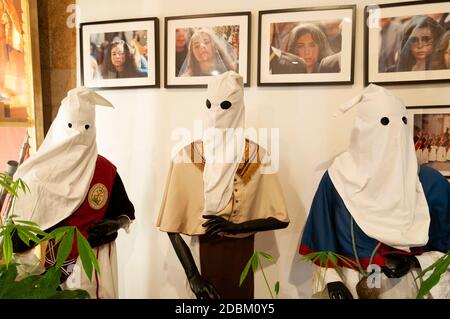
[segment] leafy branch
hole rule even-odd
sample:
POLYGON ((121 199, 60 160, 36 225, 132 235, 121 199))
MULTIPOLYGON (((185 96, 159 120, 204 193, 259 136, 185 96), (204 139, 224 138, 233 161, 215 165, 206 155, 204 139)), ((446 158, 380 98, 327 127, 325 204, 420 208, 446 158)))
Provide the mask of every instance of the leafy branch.
MULTIPOLYGON (((269 284, 265 273, 260 260, 260 256, 269 261, 276 266, 274 259, 270 254, 263 252, 254 252, 254 253, 244 268, 240 276, 239 287, 244 282, 248 274, 251 266, 253 273, 257 273, 256 272, 260 266, 263 277, 272 299, 275 299, 269 284)), ((279 294, 280 288, 280 284, 278 280, 274 286, 274 291, 277 299, 279 294)))
POLYGON ((29 189, 27 185, 20 178, 16 180, 15 180, 8 174, 4 173, 0 173, 0 187, 4 189, 10 194, 14 197, 18 197, 18 190, 22 190, 23 193, 25 193, 30 190, 29 189))

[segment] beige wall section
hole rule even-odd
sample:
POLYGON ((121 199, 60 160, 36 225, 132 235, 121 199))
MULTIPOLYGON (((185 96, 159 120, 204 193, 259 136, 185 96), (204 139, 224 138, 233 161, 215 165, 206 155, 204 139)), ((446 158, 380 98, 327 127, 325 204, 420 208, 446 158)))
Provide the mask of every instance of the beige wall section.
POLYGON ((46 133, 57 112, 61 101, 65 96, 68 90, 76 86, 76 31, 75 27, 69 27, 68 21, 72 12, 67 12, 67 8, 76 1, 72 0, 38 0, 38 6, 40 41, 41 70, 43 98, 44 120, 44 127, 46 133))

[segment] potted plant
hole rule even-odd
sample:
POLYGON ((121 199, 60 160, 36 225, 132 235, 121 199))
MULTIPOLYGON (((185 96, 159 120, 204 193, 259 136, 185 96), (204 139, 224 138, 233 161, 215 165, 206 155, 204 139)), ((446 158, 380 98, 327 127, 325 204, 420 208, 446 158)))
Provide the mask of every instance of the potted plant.
POLYGON ((60 290, 60 281, 62 266, 71 251, 74 240, 77 240, 79 256, 88 279, 92 279, 93 271, 99 272, 99 264, 88 242, 76 227, 60 227, 48 233, 41 230, 38 225, 32 222, 18 219, 14 214, 14 199, 18 197, 20 192, 26 193, 29 189, 21 179, 14 180, 9 174, 0 173, 0 187, 9 194, 12 203, 8 208, 5 220, 0 217, 0 298, 16 299, 14 298, 37 299, 64 298, 89 298, 88 292, 81 290, 60 290), (52 239, 59 247, 55 265, 46 269, 44 273, 27 275, 23 278, 18 277, 18 263, 14 260, 13 238, 16 234, 28 247, 31 242, 37 245, 52 239))

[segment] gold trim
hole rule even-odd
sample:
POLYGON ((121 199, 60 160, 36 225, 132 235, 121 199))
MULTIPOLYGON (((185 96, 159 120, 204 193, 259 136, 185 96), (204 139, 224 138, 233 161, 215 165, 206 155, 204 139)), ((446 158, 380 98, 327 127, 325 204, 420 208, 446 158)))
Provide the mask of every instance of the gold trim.
POLYGON ((31 46, 32 66, 32 92, 31 96, 33 100, 34 110, 34 117, 36 145, 36 151, 44 139, 44 127, 43 114, 42 93, 41 74, 40 61, 39 38, 37 0, 28 0, 29 6, 29 13, 28 11, 30 31, 29 32, 31 46))
MULTIPOLYGON (((261 154, 259 145, 247 139, 246 139, 244 155, 245 161, 246 162, 240 163, 236 174, 242 179, 244 185, 248 183, 253 175, 261 165, 261 154), (253 147, 256 151, 252 151, 253 147)), ((204 151, 203 146, 203 142, 200 140, 191 143, 191 161, 197 168, 203 172, 205 165, 204 151), (195 158, 196 159, 200 159, 201 157, 201 162, 196 162, 195 158)))

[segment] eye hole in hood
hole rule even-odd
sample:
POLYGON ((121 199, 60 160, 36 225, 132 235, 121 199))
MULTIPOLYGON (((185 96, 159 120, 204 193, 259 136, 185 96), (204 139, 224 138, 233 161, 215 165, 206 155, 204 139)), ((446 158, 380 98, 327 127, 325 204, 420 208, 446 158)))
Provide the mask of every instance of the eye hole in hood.
POLYGON ((390 121, 388 117, 382 117, 380 121, 383 126, 387 126, 388 125, 390 121))
POLYGON ((228 101, 223 101, 223 103, 222 101, 220 105, 221 107, 221 108, 225 110, 230 108, 232 105, 232 103, 228 101))
POLYGON ((211 107, 211 103, 208 98, 206 101, 206 106, 209 110, 211 107))

